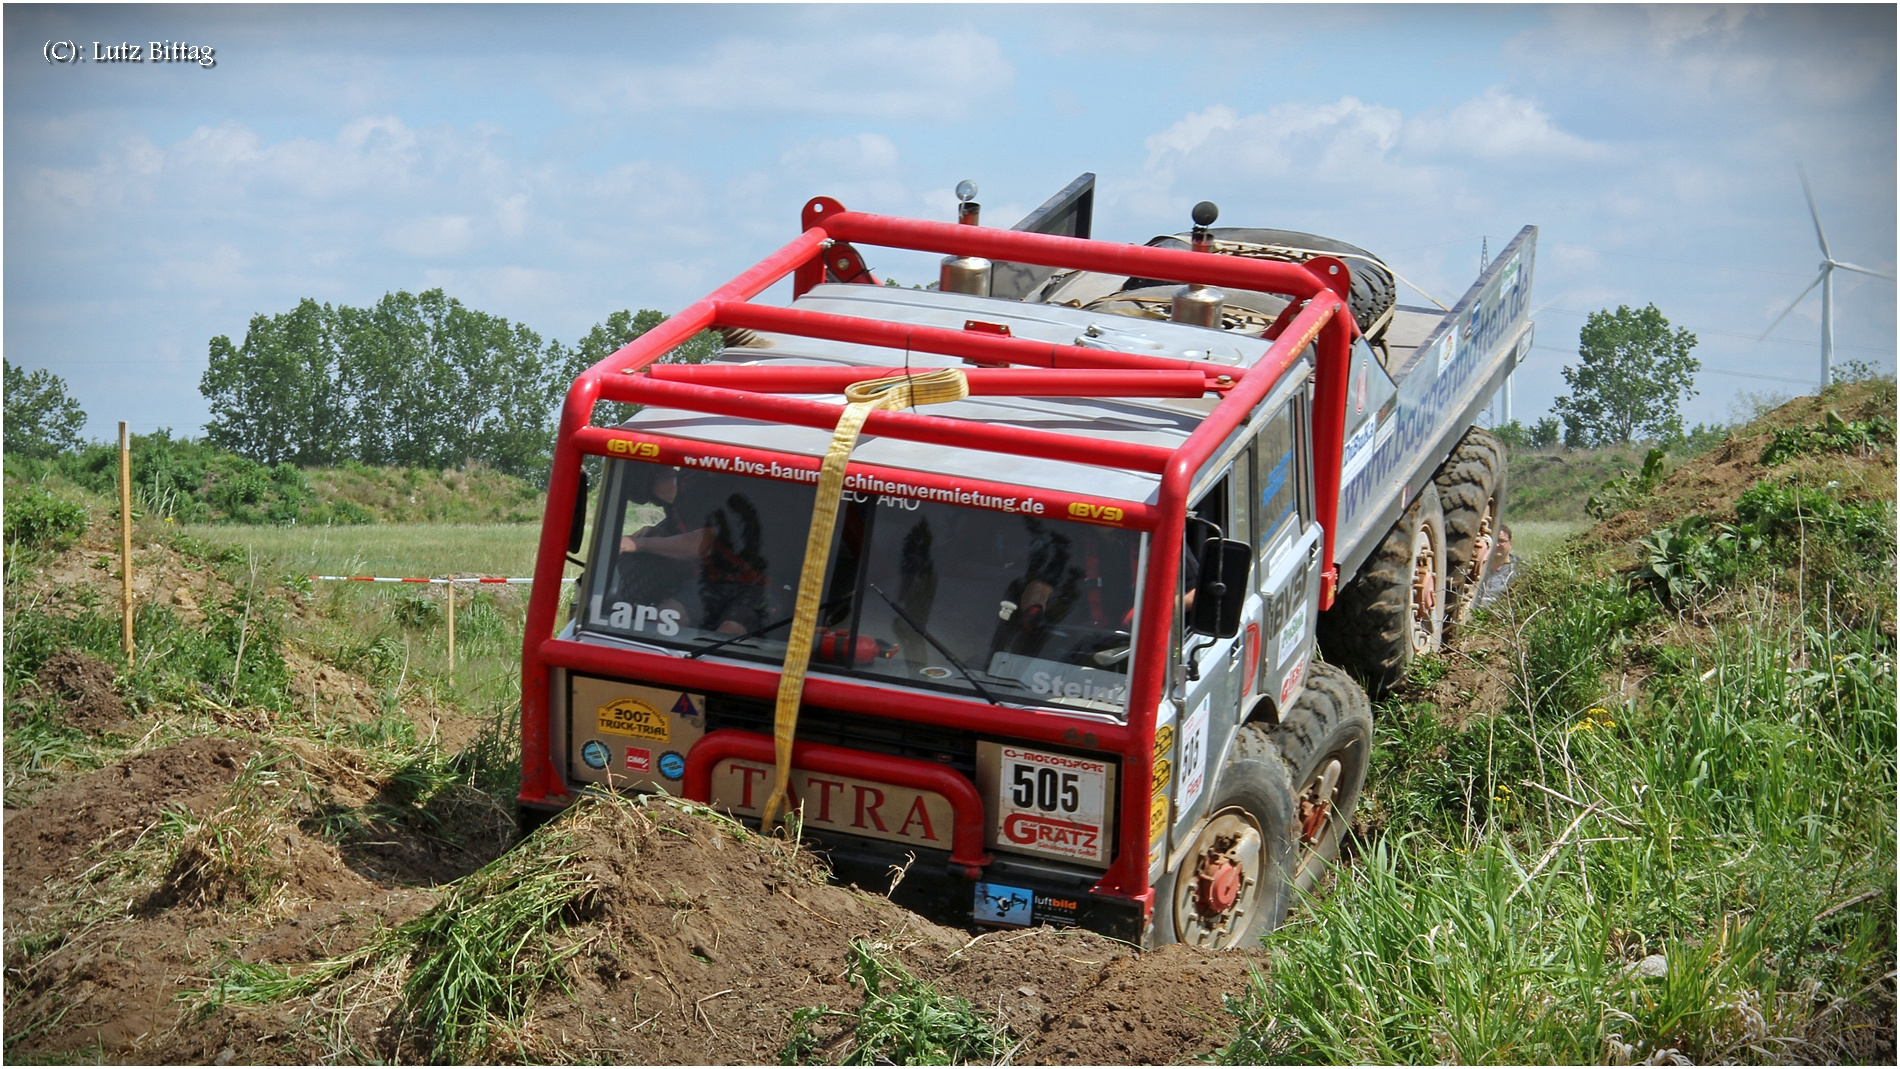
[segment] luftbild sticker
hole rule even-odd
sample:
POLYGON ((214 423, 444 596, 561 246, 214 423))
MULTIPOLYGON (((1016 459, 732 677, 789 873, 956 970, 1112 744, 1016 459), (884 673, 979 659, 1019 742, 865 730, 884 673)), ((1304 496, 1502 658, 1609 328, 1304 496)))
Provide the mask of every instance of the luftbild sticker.
POLYGON ((973 919, 979 922, 1023 926, 1030 925, 1035 894, 1030 889, 989 883, 976 883, 974 892, 973 919))
POLYGON ((597 724, 599 732, 633 737, 656 742, 670 742, 670 732, 668 718, 651 704, 637 697, 623 697, 597 708, 597 724))

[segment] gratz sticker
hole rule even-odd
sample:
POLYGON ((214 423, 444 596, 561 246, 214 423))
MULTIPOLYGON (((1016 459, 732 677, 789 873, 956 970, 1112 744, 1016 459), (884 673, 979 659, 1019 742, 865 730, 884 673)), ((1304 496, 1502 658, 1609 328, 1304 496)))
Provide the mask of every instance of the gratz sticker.
POLYGON ((1211 696, 1204 696, 1183 727, 1180 757, 1180 765, 1182 777, 1180 811, 1185 814, 1197 801, 1204 789, 1207 760, 1207 741, 1211 696))
POLYGON ((1095 862, 1106 861, 1110 845, 1104 817, 1111 768, 1105 761, 1002 746, 996 790, 996 845, 1036 854, 1095 862))
POLYGON ((597 708, 597 726, 601 733, 629 736, 656 742, 670 742, 670 731, 668 718, 651 704, 637 697, 622 697, 597 708))

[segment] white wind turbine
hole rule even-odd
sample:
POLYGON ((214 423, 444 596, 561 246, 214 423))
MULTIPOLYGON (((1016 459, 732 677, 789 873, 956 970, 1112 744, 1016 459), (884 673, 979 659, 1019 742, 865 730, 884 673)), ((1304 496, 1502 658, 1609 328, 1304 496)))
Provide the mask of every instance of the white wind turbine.
POLYGON ((1893 274, 1874 270, 1836 260, 1832 256, 1818 214, 1805 171, 1801 168, 1800 177, 1823 257, 1817 276, 1771 324, 1760 338, 1765 339, 1818 284, 1822 290, 1821 329, 1821 367, 1820 384, 1824 389, 1831 381, 1833 359, 1832 288, 1832 273, 1837 268, 1890 280, 1896 279, 1893 274))

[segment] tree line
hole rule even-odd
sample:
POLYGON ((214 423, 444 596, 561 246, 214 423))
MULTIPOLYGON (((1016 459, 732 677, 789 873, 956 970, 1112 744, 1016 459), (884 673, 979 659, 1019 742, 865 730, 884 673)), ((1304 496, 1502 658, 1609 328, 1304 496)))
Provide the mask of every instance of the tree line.
MULTIPOLYGON (((200 389, 212 412, 203 429, 210 444, 267 465, 327 466, 350 460, 372 465, 442 468, 474 461, 524 478, 541 478, 548 468, 562 400, 577 373, 663 321, 664 314, 650 309, 616 311, 570 347, 505 318, 469 308, 436 288, 417 294, 394 291, 366 309, 305 299, 289 312, 253 317, 240 344, 223 335, 213 338, 200 389)), ((669 362, 698 362, 719 351, 718 334, 703 332, 666 356, 669 362)))

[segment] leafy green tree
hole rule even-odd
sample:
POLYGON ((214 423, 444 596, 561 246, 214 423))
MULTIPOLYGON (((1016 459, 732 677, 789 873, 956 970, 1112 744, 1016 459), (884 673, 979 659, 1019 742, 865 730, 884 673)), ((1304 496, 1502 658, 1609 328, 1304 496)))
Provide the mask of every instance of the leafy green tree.
MULTIPOLYGON (((580 373, 665 321, 665 314, 651 309, 643 309, 636 313, 623 309, 610 314, 605 322, 597 324, 581 338, 571 355, 556 400, 557 405, 571 383, 580 373)), ((708 330, 699 332, 661 358, 658 362, 698 364, 716 356, 724 345, 721 334, 708 330)), ((596 425, 610 426, 623 421, 639 410, 640 406, 617 402, 599 402, 593 417, 596 425)))
POLYGON ((1638 438, 1667 439, 1682 435, 1680 403, 1695 394, 1693 379, 1701 364, 1690 354, 1698 339, 1687 328, 1673 328, 1652 303, 1639 311, 1621 305, 1614 311, 1592 312, 1580 334, 1579 365, 1561 370, 1572 393, 1557 400, 1552 409, 1563 422, 1566 444, 1574 447, 1626 443, 1638 438))
POLYGON ((86 414, 68 393, 66 381, 49 370, 41 369, 29 372, 1 359, 3 370, 4 400, 4 447, 7 453, 25 457, 51 457, 79 445, 79 433, 87 419, 86 414))
POLYGON ((207 439, 214 445, 267 464, 288 462, 305 465, 333 464, 346 452, 344 402, 338 371, 341 358, 335 335, 335 310, 306 298, 292 311, 273 316, 254 315, 240 346, 224 335, 211 339, 208 365, 199 387, 213 414, 205 425, 207 439))
MULTIPOLYGON (((440 468, 474 461, 517 476, 538 476, 547 470, 562 399, 576 374, 665 320, 659 311, 616 311, 570 349, 517 323, 467 307, 436 288, 420 293, 392 292, 367 309, 305 300, 290 312, 254 317, 241 344, 215 337, 201 389, 213 412, 205 427, 210 443, 265 465, 320 465, 352 460, 368 464, 440 468)), ((668 362, 698 362, 717 352, 721 343, 714 332, 703 332, 666 355, 668 362)), ((615 405, 607 415, 623 419, 633 406, 615 405)))

